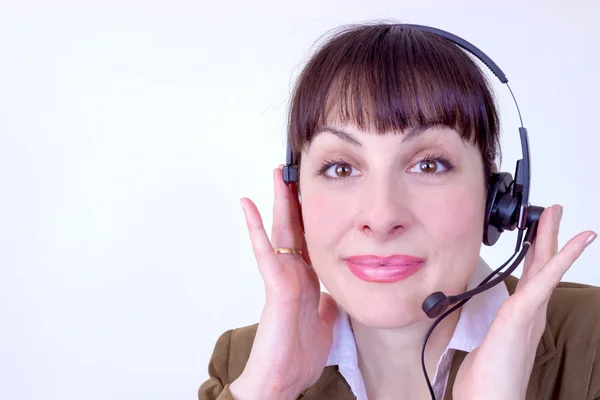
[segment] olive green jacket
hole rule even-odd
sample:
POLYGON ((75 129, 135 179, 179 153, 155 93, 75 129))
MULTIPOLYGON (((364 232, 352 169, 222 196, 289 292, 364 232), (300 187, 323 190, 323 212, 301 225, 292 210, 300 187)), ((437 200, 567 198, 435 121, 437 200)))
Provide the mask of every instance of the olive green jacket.
MULTIPOLYGON (((561 282, 554 291, 549 304, 546 327, 538 346, 535 360, 527 391, 527 400, 600 400, 600 288, 576 283, 561 282)), ((243 371, 247 362, 256 332, 257 324, 250 326, 227 331, 218 339, 208 367, 209 379, 201 384, 198 392, 199 400, 234 400, 229 390, 229 386, 243 371)), ((318 381, 299 395, 298 400, 351 400, 356 399, 348 384, 335 366, 326 366, 318 381)), ((458 350, 454 356, 443 400, 451 400, 453 383, 460 364, 467 353, 458 350)), ((514 293, 518 279, 510 276, 505 282, 510 295, 514 293)))

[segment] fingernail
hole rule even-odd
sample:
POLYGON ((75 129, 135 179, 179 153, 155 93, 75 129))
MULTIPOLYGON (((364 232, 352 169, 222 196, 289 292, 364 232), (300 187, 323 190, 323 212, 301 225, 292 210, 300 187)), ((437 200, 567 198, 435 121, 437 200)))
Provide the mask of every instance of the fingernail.
POLYGON ((598 234, 594 233, 590 235, 586 241, 585 244, 586 248, 588 246, 596 239, 597 235, 598 234))
POLYGON ((280 169, 282 169, 284 166, 284 164, 279 164, 278 167, 280 169))
POLYGON ((241 198, 240 200, 240 204, 244 213, 246 213, 246 206, 244 200, 243 202, 244 198, 241 198))

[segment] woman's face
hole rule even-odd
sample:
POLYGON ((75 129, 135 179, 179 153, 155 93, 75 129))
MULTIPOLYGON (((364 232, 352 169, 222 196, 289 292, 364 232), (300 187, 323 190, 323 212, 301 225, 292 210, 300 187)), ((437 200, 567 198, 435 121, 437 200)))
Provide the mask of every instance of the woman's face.
POLYGON ((426 317, 421 309, 422 302, 431 292, 442 291, 448 295, 460 293, 464 289, 477 261, 482 240, 486 193, 481 155, 477 147, 463 140, 456 131, 446 127, 434 127, 395 134, 379 134, 361 131, 353 126, 331 123, 329 129, 317 134, 306 151, 302 153, 300 188, 302 197, 302 209, 307 245, 313 266, 324 285, 341 307, 362 324, 375 327, 401 327, 426 317))

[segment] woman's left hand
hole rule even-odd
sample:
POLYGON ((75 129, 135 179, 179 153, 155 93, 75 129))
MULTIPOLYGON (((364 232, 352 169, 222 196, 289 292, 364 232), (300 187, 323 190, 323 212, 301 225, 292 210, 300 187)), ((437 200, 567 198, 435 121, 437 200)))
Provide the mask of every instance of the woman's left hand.
POLYGON ((512 400, 525 399, 528 384, 537 348, 545 328, 548 303, 553 290, 558 284, 565 273, 597 235, 591 231, 584 231, 575 236, 558 252, 558 234, 562 210, 561 206, 556 205, 545 210, 540 218, 536 240, 526 256, 522 276, 513 295, 499 309, 481 346, 468 354, 459 368, 453 388, 453 399, 460 400, 484 399, 489 400, 512 400))

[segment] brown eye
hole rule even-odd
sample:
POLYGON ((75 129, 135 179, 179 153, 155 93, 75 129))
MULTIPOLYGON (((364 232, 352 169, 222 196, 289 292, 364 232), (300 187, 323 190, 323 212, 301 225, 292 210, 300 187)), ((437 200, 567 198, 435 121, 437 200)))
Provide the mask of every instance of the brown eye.
POLYGON ((438 167, 436 162, 431 160, 425 160, 421 162, 420 163, 420 168, 422 172, 427 173, 433 173, 437 171, 438 167))
POLYGON ((335 167, 335 172, 336 176, 341 177, 347 177, 351 175, 352 173, 352 168, 350 165, 346 164, 337 164, 335 167))
POLYGON ((350 164, 346 162, 338 161, 339 162, 330 161, 323 165, 318 172, 319 175, 323 175, 331 179, 337 179, 353 177, 361 174, 360 172, 350 164))
POLYGON ((437 175, 441 173, 453 169, 448 162, 440 158, 436 158, 428 156, 415 164, 409 169, 409 172, 416 173, 426 174, 431 175, 437 175))

